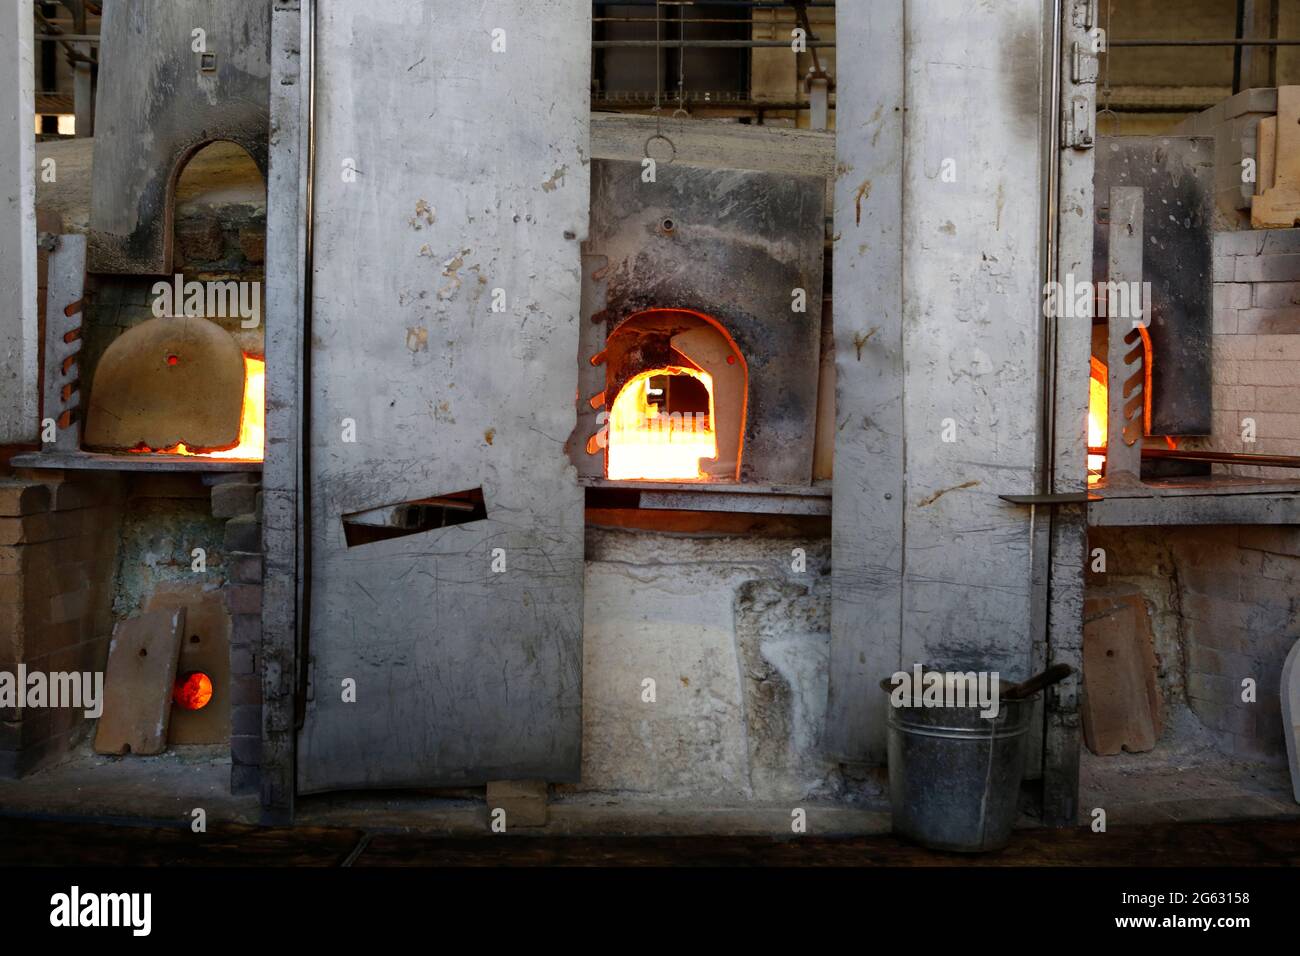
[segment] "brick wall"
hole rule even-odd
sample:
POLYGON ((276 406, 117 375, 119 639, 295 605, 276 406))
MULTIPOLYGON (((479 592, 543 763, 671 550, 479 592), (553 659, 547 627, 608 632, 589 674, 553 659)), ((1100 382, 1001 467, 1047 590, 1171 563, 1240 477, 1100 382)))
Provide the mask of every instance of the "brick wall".
MULTIPOLYGON (((137 614, 150 594, 170 579, 189 579, 189 544, 206 540, 201 527, 170 512, 142 504, 194 496, 180 476, 95 476, 71 473, 0 479, 0 669, 14 673, 20 661, 31 671, 104 671, 115 618, 137 614), (171 554, 166 562, 148 558, 153 551, 171 554)), ((231 618, 231 793, 259 791, 262 731, 261 652, 262 557, 260 476, 252 473, 209 475, 212 517, 220 519, 223 539, 207 545, 231 618)), ((67 751, 88 728, 82 709, 19 710, 0 710, 0 776, 19 777, 67 751)))
MULTIPOLYGON (((0 669, 14 674, 20 662, 31 671, 102 672, 112 629, 112 585, 122 489, 117 478, 54 473, 37 480, 17 478, 0 479, 0 669)), ((65 752, 86 728, 82 709, 0 709, 0 776, 16 777, 65 752)))
POLYGON ((1186 530, 1175 535, 1175 556, 1179 560, 1187 667, 1186 681, 1189 706, 1205 726, 1215 731, 1224 748, 1241 757, 1286 760, 1280 706, 1280 675, 1287 654, 1300 636, 1300 527, 1243 527, 1186 530), (1243 679, 1254 678, 1258 697, 1254 704, 1242 701, 1243 679))
POLYGON ((1176 528, 1147 527, 1091 529, 1088 546, 1106 549, 1107 573, 1089 575, 1089 588, 1121 583, 1135 586, 1143 593, 1153 626, 1160 684, 1167 706, 1184 703, 1211 733, 1223 751, 1243 758, 1285 762, 1280 705, 1280 677, 1285 657, 1300 635, 1300 528, 1289 526, 1211 526, 1176 528), (1254 704, 1242 700, 1243 679, 1253 678, 1257 696, 1254 704))
POLYGON ((261 619, 263 568, 261 521, 262 515, 262 494, 258 481, 261 475, 239 474, 215 477, 212 489, 212 509, 214 517, 225 519, 224 551, 231 570, 225 598, 231 615, 232 734, 231 741, 232 772, 231 783, 232 793, 259 792, 262 737, 261 619))
MULTIPOLYGON (((1216 450, 1265 454, 1300 455, 1300 229, 1218 232, 1214 238, 1215 289, 1213 327, 1213 437, 1202 446, 1216 450), (1243 419, 1254 419, 1255 442, 1243 441, 1243 419)), ((1252 466, 1217 466, 1220 471, 1271 478, 1300 479, 1295 469, 1262 469, 1252 466)))

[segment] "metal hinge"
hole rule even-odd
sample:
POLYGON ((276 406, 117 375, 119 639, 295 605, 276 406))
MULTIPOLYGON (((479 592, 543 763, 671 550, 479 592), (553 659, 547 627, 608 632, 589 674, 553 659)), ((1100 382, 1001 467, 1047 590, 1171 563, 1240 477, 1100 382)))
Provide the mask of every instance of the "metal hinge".
POLYGON ((1085 96, 1077 96, 1072 98, 1062 118, 1062 146, 1082 149, 1091 149, 1095 146, 1094 117, 1091 100, 1085 96))
POLYGON ((1098 0, 1075 0, 1072 15, 1072 22, 1074 26, 1087 30, 1092 28, 1098 24, 1098 0))
POLYGON ((1076 84, 1095 84, 1099 74, 1099 58, 1091 52, 1089 46, 1076 40, 1072 47, 1072 81, 1076 84))

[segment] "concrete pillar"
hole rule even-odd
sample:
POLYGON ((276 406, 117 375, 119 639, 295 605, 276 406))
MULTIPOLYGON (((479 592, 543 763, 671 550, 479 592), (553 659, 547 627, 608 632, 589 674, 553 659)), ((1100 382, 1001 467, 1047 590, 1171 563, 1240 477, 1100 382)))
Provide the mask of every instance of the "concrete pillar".
POLYGON ((33 0, 0 3, 0 196, 0 330, 0 445, 34 441, 38 431, 38 371, 37 256, 35 190, 33 0))

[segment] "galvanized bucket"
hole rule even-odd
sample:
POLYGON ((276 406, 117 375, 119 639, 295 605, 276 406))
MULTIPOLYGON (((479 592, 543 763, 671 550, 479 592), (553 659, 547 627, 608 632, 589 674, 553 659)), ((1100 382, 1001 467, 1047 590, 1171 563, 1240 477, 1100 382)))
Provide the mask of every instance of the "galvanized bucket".
POLYGON ((1027 750, 1027 735, 1036 697, 1014 700, 1001 700, 997 717, 981 717, 979 706, 955 707, 888 706, 888 770, 894 832, 930 848, 962 852, 982 852, 1000 849, 1008 842, 1018 814, 1018 799, 1027 750))

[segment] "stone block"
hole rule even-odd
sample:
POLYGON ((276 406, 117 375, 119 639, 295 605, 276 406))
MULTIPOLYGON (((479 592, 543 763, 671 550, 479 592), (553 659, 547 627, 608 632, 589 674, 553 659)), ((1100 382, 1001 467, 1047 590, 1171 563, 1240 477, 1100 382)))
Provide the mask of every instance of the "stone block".
POLYGON ((227 606, 233 615, 259 615, 261 610, 263 593, 260 585, 242 584, 228 585, 226 591, 227 606))
POLYGON ((1238 363, 1238 380, 1234 384, 1276 387, 1294 387, 1300 380, 1300 361, 1257 361, 1259 362, 1238 363))
MULTIPOLYGON (((1262 360, 1272 360, 1295 361, 1300 360, 1300 334, 1261 334, 1256 337, 1256 358, 1262 360)), ((1296 394, 1300 396, 1300 383, 1297 383, 1296 394)))
POLYGON ((232 708, 232 737, 244 736, 260 738, 262 731, 262 706, 258 705, 238 705, 232 708))
POLYGON ((51 485, 51 511, 67 511, 113 505, 120 498, 121 484, 116 478, 102 479, 87 477, 79 477, 66 479, 51 485))
POLYGON ((232 628, 231 641, 232 645, 243 645, 253 647, 260 646, 262 639, 262 620, 260 614, 252 613, 241 613, 232 616, 232 628))
POLYGON ((265 236, 263 232, 245 229, 241 229, 239 233, 239 246, 244 256, 252 263, 259 264, 265 262, 265 236))
POLYGON ((232 581, 243 584, 261 584, 263 579, 263 558, 261 554, 253 554, 238 553, 230 555, 231 568, 230 572, 232 581))
POLYGON ((1248 257, 1241 257, 1234 259, 1233 280, 1237 282, 1291 282, 1300 281, 1300 254, 1285 254, 1248 257))
POLYGON ((236 676, 248 676, 256 673, 256 652, 250 647, 231 647, 231 673, 236 676))
POLYGON ((1300 387, 1259 387, 1254 389, 1255 397, 1255 408, 1260 411, 1300 413, 1300 387))
POLYGON ((260 676, 254 675, 232 677, 231 700, 233 706, 250 705, 262 706, 262 689, 260 676))
MULTIPOLYGON (((255 513, 258 490, 258 485, 242 483, 227 483, 214 486, 211 491, 212 515, 218 518, 231 518, 255 513)), ((260 548, 246 550, 260 550, 260 548)))
POLYGON ((44 485, 12 480, 0 481, 0 517, 20 517, 49 510, 50 500, 49 488, 44 485))
POLYGON ((258 553, 262 551, 262 526, 253 514, 237 516, 226 523, 224 533, 224 545, 227 552, 258 553))
POLYGON ((1300 528, 1275 526, 1248 526, 1239 529, 1239 544, 1242 547, 1300 558, 1300 528))
POLYGON ((243 795, 260 792, 261 787, 261 774, 259 766, 250 764, 232 764, 231 771, 231 791, 233 795, 243 795))
POLYGON ((1272 309, 1297 312, 1294 307, 1300 307, 1300 282, 1290 282, 1288 283, 1257 283, 1252 285, 1252 298, 1250 306, 1256 309, 1272 309))
POLYGON ((1264 247, 1266 230, 1239 230, 1237 231, 1221 231, 1213 233, 1213 255, 1217 257, 1238 256, 1258 256, 1264 247))
POLYGON ((248 765, 259 765, 261 760, 262 741, 260 732, 255 735, 232 735, 231 742, 231 755, 233 763, 248 765))
POLYGON ((1268 256, 1275 255, 1300 254, 1300 228, 1263 230, 1264 239, 1262 254, 1268 256))

